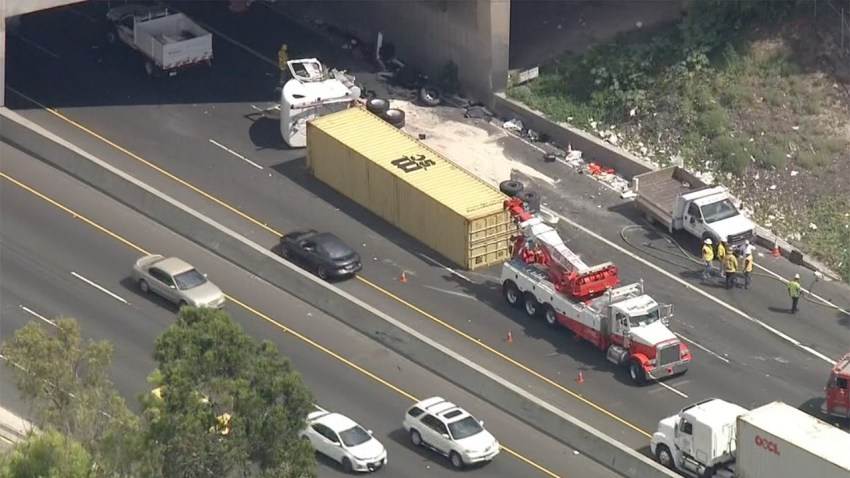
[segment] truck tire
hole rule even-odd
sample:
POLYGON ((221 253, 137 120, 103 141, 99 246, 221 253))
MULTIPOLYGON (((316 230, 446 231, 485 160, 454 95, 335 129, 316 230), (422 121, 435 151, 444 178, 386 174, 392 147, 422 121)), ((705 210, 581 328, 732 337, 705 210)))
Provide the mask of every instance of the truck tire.
POLYGON ((108 30, 106 34, 106 40, 107 44, 112 45, 116 44, 117 42, 117 35, 115 31, 112 30, 108 30))
POLYGON ((523 306, 523 296, 516 284, 511 281, 506 281, 503 285, 503 293, 508 304, 514 307, 518 308, 523 306))
POLYGON ((403 110, 392 108, 388 108, 381 116, 385 121, 395 127, 400 129, 405 126, 405 113, 403 110))
POLYGON ((148 76, 152 78, 156 76, 157 72, 157 68, 156 66, 152 61, 148 60, 149 61, 146 61, 144 66, 146 72, 148 76))
POLYGON ((527 315, 532 318, 535 318, 539 316, 541 310, 540 305, 535 296, 528 292, 524 294, 524 308, 527 315))
POLYGON ((646 376, 643 368, 640 362, 636 359, 632 359, 629 363, 628 368, 630 377, 633 383, 637 385, 642 385, 646 383, 646 376))
POLYGON ((543 316, 547 324, 552 327, 556 327, 560 324, 557 319, 557 313, 553 307, 548 304, 543 304, 543 316))
POLYGON ((528 190, 524 190, 516 195, 516 197, 523 201, 526 205, 527 211, 533 213, 540 211, 540 201, 541 203, 540 195, 536 191, 528 190))
POLYGON ((515 197, 524 190, 524 186, 521 182, 510 180, 506 180, 508 181, 503 181, 499 184, 499 188, 502 193, 509 197, 515 197))
POLYGON ((666 445, 659 444, 656 449, 656 453, 655 453, 657 461, 663 466, 670 469, 675 469, 672 455, 669 449, 666 445))
POLYGON ((372 98, 366 101, 366 110, 376 115, 381 116, 389 109, 390 105, 389 101, 385 99, 381 98, 372 98))

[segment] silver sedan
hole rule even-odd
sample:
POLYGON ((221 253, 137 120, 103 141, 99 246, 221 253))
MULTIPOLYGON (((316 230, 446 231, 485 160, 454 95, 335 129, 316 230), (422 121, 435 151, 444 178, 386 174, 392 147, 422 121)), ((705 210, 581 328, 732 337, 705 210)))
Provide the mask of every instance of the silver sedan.
POLYGON ((147 293, 152 292, 181 307, 185 305, 197 307, 220 308, 224 306, 225 300, 223 292, 214 284, 208 280, 206 274, 202 274, 189 264, 179 258, 173 257, 166 258, 161 255, 153 254, 138 259, 133 266, 132 277, 142 292, 147 293))

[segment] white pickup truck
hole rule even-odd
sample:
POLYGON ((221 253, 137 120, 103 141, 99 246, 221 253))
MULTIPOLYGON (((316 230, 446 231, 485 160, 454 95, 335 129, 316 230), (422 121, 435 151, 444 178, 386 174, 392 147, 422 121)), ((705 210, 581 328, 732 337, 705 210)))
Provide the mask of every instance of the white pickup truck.
POLYGON ((110 9, 107 13, 107 19, 111 25, 106 35, 107 43, 114 44, 120 41, 142 54, 145 59, 145 70, 149 76, 175 76, 180 69, 201 64, 210 66, 213 55, 212 34, 182 13, 173 12, 164 7, 128 4, 110 9))
POLYGON ((647 219, 663 224, 671 233, 676 230, 684 230, 702 240, 709 238, 717 245, 721 239, 727 239, 730 245, 737 246, 748 240, 752 242, 755 236, 755 224, 738 210, 727 190, 721 186, 710 186, 691 173, 678 166, 674 166, 641 174, 634 177, 635 207, 646 214, 647 219))

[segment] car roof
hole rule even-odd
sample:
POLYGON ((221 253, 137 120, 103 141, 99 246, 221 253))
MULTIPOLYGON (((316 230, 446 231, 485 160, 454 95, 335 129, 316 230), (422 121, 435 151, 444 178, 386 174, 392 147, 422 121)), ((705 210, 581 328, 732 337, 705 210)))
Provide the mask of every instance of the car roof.
POLYGON ((170 275, 175 275, 195 268, 181 259, 174 257, 170 257, 161 260, 151 265, 162 270, 170 275))
POLYGON ((352 428, 359 425, 351 419, 339 413, 323 411, 318 412, 313 412, 308 415, 308 421, 311 423, 319 423, 326 426, 334 431, 338 433, 352 428))
POLYGON ((338 252, 343 253, 347 253, 354 252, 352 248, 350 247, 332 233, 324 232, 313 235, 312 239, 316 244, 321 246, 330 253, 338 252))
POLYGON ((432 397, 418 402, 415 406, 422 409, 446 422, 451 422, 462 419, 470 415, 469 413, 455 404, 441 397, 432 397))

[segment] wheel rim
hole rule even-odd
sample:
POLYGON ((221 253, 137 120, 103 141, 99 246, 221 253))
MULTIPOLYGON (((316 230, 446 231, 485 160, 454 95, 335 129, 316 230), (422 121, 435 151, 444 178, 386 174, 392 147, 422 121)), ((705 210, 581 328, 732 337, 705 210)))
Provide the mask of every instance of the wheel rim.
POLYGON ((143 280, 142 279, 139 283, 139 287, 140 289, 143 293, 147 293, 149 290, 148 284, 143 280))
POLYGON ((452 454, 451 459, 452 465, 456 468, 460 468, 463 466, 463 462, 461 458, 460 459, 460 455, 455 452, 453 453, 452 454))
POLYGON ((672 462, 672 458, 669 453, 669 451, 665 448, 661 448, 659 451, 658 457, 660 464, 666 467, 670 467, 672 462))
POLYGON ((154 67, 153 69, 153 64, 150 62, 146 62, 145 65, 145 71, 146 71, 148 75, 153 75, 154 67))
POLYGON ((557 318, 554 310, 550 307, 548 307, 546 311, 545 317, 546 321, 549 325, 553 325, 553 326, 557 324, 557 318))
POLYGON ((327 278, 327 272, 325 268, 323 267, 319 267, 318 272, 318 274, 320 278, 325 279, 327 278))
POLYGON ((290 249, 285 247, 282 251, 284 257, 288 259, 291 258, 292 253, 291 253, 290 249))
POLYGON ((506 294, 506 298, 509 304, 514 305, 516 304, 518 300, 518 296, 516 288, 510 285, 507 289, 506 294))
POLYGON ((629 369, 630 369, 630 374, 631 378, 633 381, 637 381, 639 377, 639 373, 638 366, 636 362, 632 362, 629 369))
POLYGON ((414 431, 411 432, 411 440, 414 445, 419 446, 421 445, 421 437, 418 432, 414 430, 414 431))
POLYGON ((526 313, 530 316, 534 317, 537 313, 537 303, 535 299, 531 298, 528 298, 525 303, 525 307, 526 313))

